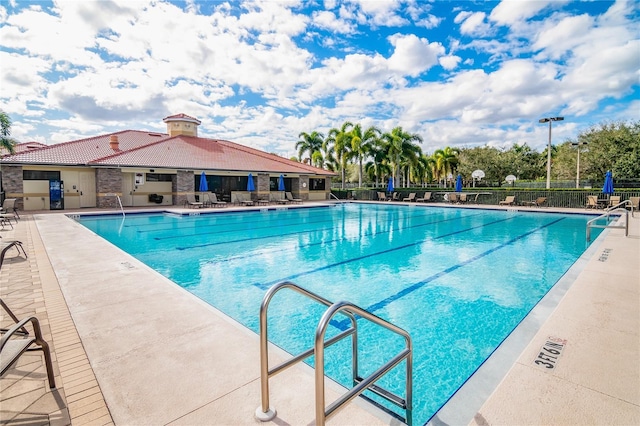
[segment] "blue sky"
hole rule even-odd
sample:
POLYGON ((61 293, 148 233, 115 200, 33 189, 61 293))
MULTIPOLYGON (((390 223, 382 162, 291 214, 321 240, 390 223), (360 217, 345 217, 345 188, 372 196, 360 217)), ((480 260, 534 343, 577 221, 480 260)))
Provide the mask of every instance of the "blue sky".
POLYGON ((165 131, 164 116, 182 113, 201 119, 200 136, 225 139, 286 156, 294 155, 299 132, 326 132, 348 120, 388 131, 397 126, 423 137, 422 149, 428 154, 442 147, 508 146, 525 143, 541 152, 547 143, 548 127, 537 122, 541 117, 564 116, 565 120, 553 124, 553 144, 576 137, 579 132, 606 121, 640 119, 640 3, 633 1, 401 1, 248 1, 244 2, 196 1, 8 1, 0 2, 0 102, 13 121, 12 136, 20 142, 58 143, 127 129, 165 131))

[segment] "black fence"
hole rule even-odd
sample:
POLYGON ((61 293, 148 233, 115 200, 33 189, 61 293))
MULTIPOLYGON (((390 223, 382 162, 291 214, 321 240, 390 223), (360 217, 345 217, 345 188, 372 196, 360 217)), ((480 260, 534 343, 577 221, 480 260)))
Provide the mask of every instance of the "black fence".
MULTIPOLYGON (((587 197, 593 195, 603 198, 608 198, 599 190, 494 190, 482 188, 468 188, 461 192, 467 194, 467 204, 496 205, 508 196, 515 196, 515 204, 519 205, 524 202, 532 202, 541 197, 546 197, 545 205, 549 207, 574 208, 584 208, 587 204, 587 197)), ((348 190, 332 189, 332 193, 338 198, 344 200, 354 200, 377 201, 380 190, 360 189, 348 190)), ((446 202, 445 194, 455 192, 451 189, 447 190, 442 188, 421 189, 399 189, 395 191, 399 194, 397 198, 402 199, 408 197, 410 193, 416 193, 416 198, 421 198, 425 192, 431 192, 434 202, 446 202)), ((617 190, 613 195, 620 196, 622 201, 635 197, 640 196, 640 189, 633 190, 617 190)))

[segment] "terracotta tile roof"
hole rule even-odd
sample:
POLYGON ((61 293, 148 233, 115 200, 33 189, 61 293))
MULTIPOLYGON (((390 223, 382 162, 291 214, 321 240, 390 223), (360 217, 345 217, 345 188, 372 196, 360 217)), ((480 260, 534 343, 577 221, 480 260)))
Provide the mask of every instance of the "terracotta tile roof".
POLYGON ((167 168, 205 170, 216 170, 258 172, 297 173, 332 176, 333 172, 324 170, 275 155, 228 141, 186 136, 182 135, 162 140, 152 144, 105 158, 96 160, 91 164, 167 168))
MULTIPOLYGON (((14 146, 14 153, 18 153, 34 149, 37 149, 48 146, 36 141, 31 142, 19 143, 14 146)), ((0 156, 3 156, 9 154, 9 151, 3 147, 0 147, 0 156)))
POLYGON ((185 120, 194 122, 198 124, 198 126, 202 122, 196 118, 189 116, 185 114, 181 113, 182 114, 179 114, 168 116, 163 119, 164 122, 170 121, 181 120, 185 120))
POLYGON ((93 165, 201 170, 218 170, 252 172, 293 173, 332 176, 334 173, 225 140, 217 140, 183 135, 170 138, 167 134, 127 130, 120 132, 48 146, 38 149, 9 155, 2 158, 2 164, 93 165), (118 137, 118 151, 111 148, 110 141, 113 136, 118 137))
POLYGON ((85 165, 97 159, 113 155, 114 151, 110 146, 110 138, 114 135, 118 137, 119 147, 119 152, 125 151, 143 146, 168 137, 168 134, 128 130, 110 134, 63 143, 48 146, 44 148, 14 154, 2 158, 2 163, 37 164, 78 165, 85 165))

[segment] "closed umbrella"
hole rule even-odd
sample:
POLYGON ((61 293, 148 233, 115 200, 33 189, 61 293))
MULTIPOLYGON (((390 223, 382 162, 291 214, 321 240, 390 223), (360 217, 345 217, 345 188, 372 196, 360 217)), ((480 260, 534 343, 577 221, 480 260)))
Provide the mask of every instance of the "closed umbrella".
POLYGON ((282 173, 279 177, 278 182, 278 191, 285 191, 284 175, 283 177, 282 173))
POLYGON ((460 174, 458 174, 457 177, 455 187, 455 192, 462 192, 462 178, 460 174))
POLYGON ((251 192, 254 191, 255 191, 255 185, 254 187, 253 177, 251 173, 249 173, 248 176, 247 187, 247 191, 251 192))
POLYGON ((605 177, 604 185, 602 190, 603 194, 610 195, 614 193, 614 189, 612 176, 611 171, 607 171, 605 177))
POLYGON ((387 191, 389 192, 393 192, 394 190, 394 188, 393 177, 390 177, 388 183, 387 191))
POLYGON ((201 174, 200 179, 199 191, 202 192, 208 192, 208 184, 204 170, 201 174))

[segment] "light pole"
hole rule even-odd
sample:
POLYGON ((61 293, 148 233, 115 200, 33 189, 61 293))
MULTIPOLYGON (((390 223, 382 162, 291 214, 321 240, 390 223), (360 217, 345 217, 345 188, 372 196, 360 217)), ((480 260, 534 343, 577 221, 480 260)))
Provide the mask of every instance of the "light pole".
POLYGON ((560 121, 564 120, 564 117, 548 117, 546 118, 539 119, 539 123, 544 123, 548 122, 549 124, 548 150, 547 161, 547 172, 546 189, 550 189, 551 164, 551 143, 552 121, 560 121))
POLYGON ((576 189, 579 189, 579 184, 580 164, 580 146, 584 144, 585 146, 588 142, 574 142, 576 143, 572 143, 572 145, 577 146, 577 159, 576 180, 576 189))

